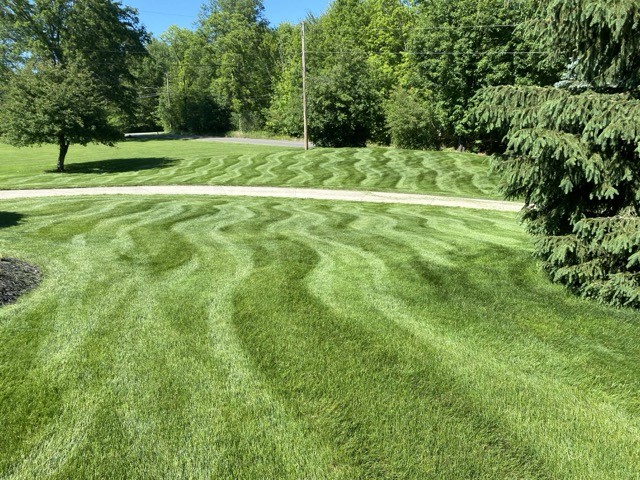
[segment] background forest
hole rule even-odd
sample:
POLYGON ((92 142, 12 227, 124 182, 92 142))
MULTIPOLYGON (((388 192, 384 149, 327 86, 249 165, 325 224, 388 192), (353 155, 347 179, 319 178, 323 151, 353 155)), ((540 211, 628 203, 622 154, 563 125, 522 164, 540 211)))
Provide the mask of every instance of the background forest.
MULTIPOLYGON (((472 147, 489 139, 475 131, 469 113, 474 96, 481 87, 497 85, 549 85, 559 80, 569 60, 549 53, 531 32, 540 4, 531 0, 420 0, 335 0, 324 15, 306 19, 309 125, 310 137, 318 146, 361 146, 369 142, 409 148, 472 147)), ((297 137, 302 135, 301 25, 282 24, 272 28, 264 18, 262 0, 214 0, 205 5, 195 30, 172 27, 148 45, 149 54, 139 66, 140 104, 135 118, 129 121, 130 130, 146 130, 160 127, 172 131, 194 133, 219 133, 231 130, 250 131, 267 130, 274 134, 297 137)))

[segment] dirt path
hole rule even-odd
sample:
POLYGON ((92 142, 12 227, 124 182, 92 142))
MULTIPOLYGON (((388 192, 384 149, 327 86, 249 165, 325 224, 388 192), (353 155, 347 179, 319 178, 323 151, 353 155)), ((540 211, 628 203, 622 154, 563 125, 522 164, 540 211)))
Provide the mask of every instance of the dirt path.
POLYGON ((291 198, 376 203, 390 203, 449 207, 516 212, 521 210, 522 204, 512 202, 453 197, 400 193, 298 188, 241 186, 133 186, 129 187, 104 187, 49 189, 19 190, 0 190, 0 200, 9 199, 52 197, 90 196, 95 195, 197 195, 220 196, 244 196, 278 198, 291 198))

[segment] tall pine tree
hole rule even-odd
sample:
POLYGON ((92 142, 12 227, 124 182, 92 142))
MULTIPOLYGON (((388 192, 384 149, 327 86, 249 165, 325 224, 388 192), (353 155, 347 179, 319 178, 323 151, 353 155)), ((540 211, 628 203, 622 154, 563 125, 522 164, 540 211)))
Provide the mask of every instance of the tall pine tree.
POLYGON ((525 199, 524 219, 529 231, 536 236, 536 252, 553 279, 588 297, 612 304, 640 307, 640 118, 640 4, 635 0, 552 0, 542 13, 536 27, 541 39, 558 55, 569 54, 572 59, 566 81, 551 88, 513 87, 488 88, 479 95, 478 119, 487 129, 506 133, 506 152, 500 158, 498 164, 504 175, 506 197, 525 199))

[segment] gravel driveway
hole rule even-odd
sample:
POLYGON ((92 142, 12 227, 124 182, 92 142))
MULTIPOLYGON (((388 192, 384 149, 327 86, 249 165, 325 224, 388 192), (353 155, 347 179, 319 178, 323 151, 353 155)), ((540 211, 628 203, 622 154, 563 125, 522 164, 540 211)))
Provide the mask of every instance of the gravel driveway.
POLYGON ((290 198, 373 203, 424 205, 513 212, 519 212, 522 208, 522 204, 513 202, 454 197, 388 192, 375 192, 348 190, 247 186, 168 186, 94 187, 86 188, 37 189, 29 190, 0 190, 0 199, 38 198, 43 197, 61 197, 103 195, 191 195, 261 197, 274 198, 290 198))

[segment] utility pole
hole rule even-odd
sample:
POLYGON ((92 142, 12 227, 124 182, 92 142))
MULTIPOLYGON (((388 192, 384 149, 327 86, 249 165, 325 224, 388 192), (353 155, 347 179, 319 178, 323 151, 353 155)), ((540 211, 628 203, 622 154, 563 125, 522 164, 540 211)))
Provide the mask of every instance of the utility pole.
POLYGON ((302 69, 303 93, 303 120, 304 142, 304 146, 305 150, 309 150, 308 132, 307 111, 307 99, 306 64, 306 56, 305 33, 305 23, 306 22, 302 21, 302 69))
POLYGON ((166 84, 167 106, 167 113, 169 120, 169 130, 173 129, 172 128, 171 121, 171 105, 170 92, 169 75, 168 71, 166 72, 165 73, 166 84))

